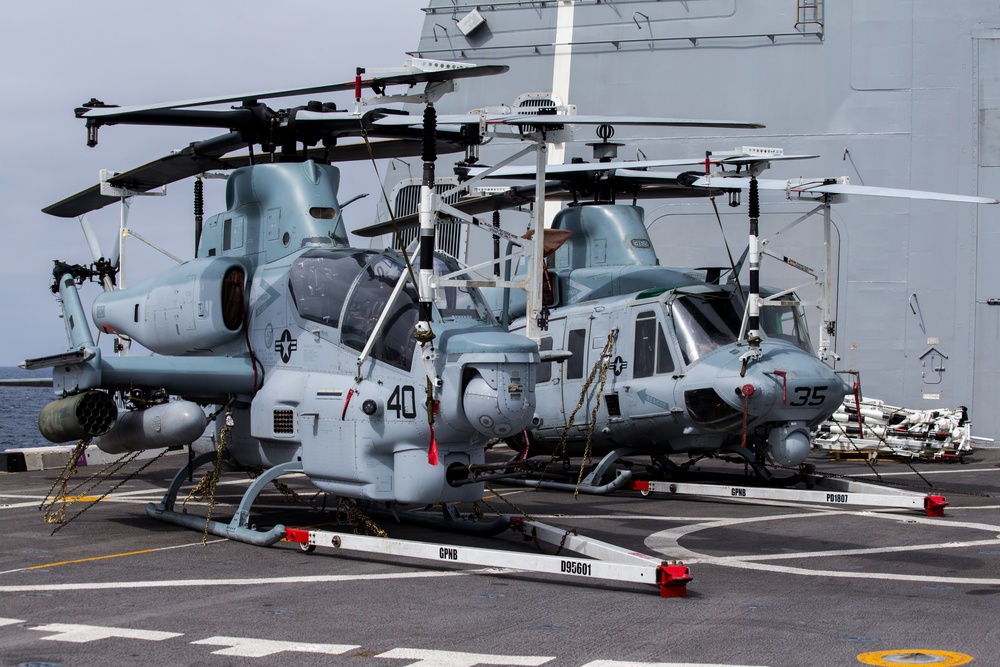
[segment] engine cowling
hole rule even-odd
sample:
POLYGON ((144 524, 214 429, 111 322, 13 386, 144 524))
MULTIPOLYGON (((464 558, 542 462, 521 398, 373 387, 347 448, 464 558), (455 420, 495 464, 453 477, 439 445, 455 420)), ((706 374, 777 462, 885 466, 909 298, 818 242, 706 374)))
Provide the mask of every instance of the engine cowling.
POLYGON ((189 354, 210 351, 239 337, 242 330, 245 308, 246 269, 237 258, 211 257, 191 260, 172 268, 150 280, 129 288, 101 294, 94 301, 93 318, 96 325, 106 332, 126 335, 155 353, 167 355, 189 354))

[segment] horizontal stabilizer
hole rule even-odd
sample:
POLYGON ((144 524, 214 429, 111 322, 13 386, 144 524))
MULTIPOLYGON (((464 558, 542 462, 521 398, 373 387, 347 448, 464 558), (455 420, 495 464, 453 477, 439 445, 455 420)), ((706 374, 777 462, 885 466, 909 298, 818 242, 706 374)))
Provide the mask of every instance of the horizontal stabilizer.
POLYGON ((96 355, 93 349, 84 348, 53 355, 25 360, 18 367, 27 370, 38 370, 62 366, 67 366, 87 362, 96 355))

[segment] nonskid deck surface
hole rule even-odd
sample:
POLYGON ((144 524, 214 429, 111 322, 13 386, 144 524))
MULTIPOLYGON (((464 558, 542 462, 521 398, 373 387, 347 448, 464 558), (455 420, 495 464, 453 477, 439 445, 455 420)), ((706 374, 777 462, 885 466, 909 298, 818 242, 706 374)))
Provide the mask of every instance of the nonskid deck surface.
MULTIPOLYGON (((917 473, 950 502, 944 518, 931 518, 918 511, 816 507, 777 501, 702 500, 625 491, 602 497, 496 486, 486 499, 497 511, 517 513, 611 543, 688 564, 693 578, 685 599, 661 599, 652 587, 422 563, 399 558, 340 555, 321 549, 309 556, 288 542, 264 549, 202 535, 147 518, 144 505, 159 498, 175 469, 177 456, 158 461, 54 534, 37 508, 59 471, 0 475, 0 527, 5 537, 0 556, 0 665, 132 665, 140 658, 150 664, 265 664, 292 659, 297 665, 643 665, 855 665, 859 653, 912 650, 967 655, 986 665, 1000 646, 1000 635, 989 623, 1000 588, 1000 450, 980 450, 965 464, 908 465, 882 462, 875 468, 885 481, 923 483, 917 473)), ((537 553, 536 546, 512 532, 493 538, 466 537, 378 520, 391 537, 537 553)), ((351 532, 351 526, 330 524, 334 516, 282 502, 280 493, 264 494, 255 521, 262 527, 277 523, 351 532)), ((214 517, 228 519, 248 479, 230 472, 219 486, 214 517)), ((872 472, 866 464, 815 459, 821 471, 852 475, 872 472)), ((188 502, 189 512, 204 515, 206 504, 188 502)), ((289 484, 309 499, 309 486, 292 480, 289 484)), ((83 498, 66 509, 70 518, 84 506, 83 498)))

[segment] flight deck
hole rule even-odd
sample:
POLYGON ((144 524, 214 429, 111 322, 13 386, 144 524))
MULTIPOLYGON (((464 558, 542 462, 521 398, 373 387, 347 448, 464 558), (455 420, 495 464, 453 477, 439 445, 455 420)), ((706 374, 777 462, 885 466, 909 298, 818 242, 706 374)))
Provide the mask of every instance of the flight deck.
MULTIPOLYGON (((603 667, 639 665, 783 666, 881 664, 964 664, 962 655, 988 665, 998 638, 990 620, 1000 588, 1000 450, 980 449, 964 464, 906 464, 883 462, 874 467, 883 482, 947 497, 945 516, 934 518, 921 509, 825 506, 759 498, 702 498, 625 490, 599 497, 494 484, 480 504, 485 513, 504 512, 687 566, 692 577, 685 598, 661 598, 654 586, 589 579, 585 570, 567 576, 456 564, 443 549, 439 564, 383 554, 340 553, 325 547, 308 554, 290 541, 263 548, 202 534, 148 518, 144 506, 158 501, 176 469, 176 461, 157 461, 74 518, 101 489, 66 506, 67 525, 44 524, 38 508, 60 471, 51 470, 2 475, 0 514, 6 547, 0 553, 0 664, 93 665, 171 664, 228 665, 293 661, 297 665, 544 665, 603 667), (901 655, 924 656, 925 663, 893 662, 901 655)), ((293 478, 286 480, 295 493, 262 493, 252 519, 261 529, 279 522, 305 530, 355 532, 331 511, 335 502, 293 478)), ((398 539, 448 544, 454 549, 499 549, 515 555, 555 555, 559 549, 510 530, 490 539, 401 524, 380 515, 358 524, 398 539)), ((231 472, 220 480, 213 516, 228 520, 250 479, 231 472)), ((874 471, 862 462, 832 462, 814 453, 818 472, 872 480, 874 471)), ((205 502, 190 500, 191 514, 204 516, 205 502)))

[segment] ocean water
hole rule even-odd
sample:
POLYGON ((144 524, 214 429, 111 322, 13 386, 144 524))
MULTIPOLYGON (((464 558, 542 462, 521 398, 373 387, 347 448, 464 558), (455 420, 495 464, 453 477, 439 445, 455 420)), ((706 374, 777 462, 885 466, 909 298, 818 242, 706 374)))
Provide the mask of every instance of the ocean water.
MULTIPOLYGON (((0 451, 11 448, 40 446, 53 444, 45 440, 38 431, 37 420, 39 412, 44 405, 55 399, 52 388, 26 387, 0 387, 0 451)), ((51 377, 51 371, 28 372, 16 367, 0 367, 0 379, 19 378, 38 378, 51 377)))

